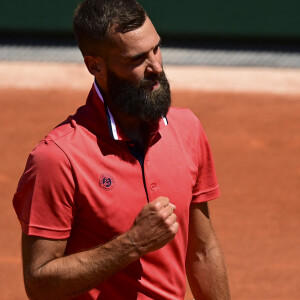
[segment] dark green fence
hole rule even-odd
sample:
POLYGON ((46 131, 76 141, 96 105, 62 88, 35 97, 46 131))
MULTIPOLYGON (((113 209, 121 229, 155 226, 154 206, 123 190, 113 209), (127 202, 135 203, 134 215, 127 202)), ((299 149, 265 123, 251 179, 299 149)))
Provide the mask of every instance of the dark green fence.
MULTIPOLYGON (((158 30, 163 35, 181 38, 199 38, 203 37, 218 38, 222 37, 229 38, 241 38, 300 39, 300 0, 205 0, 141 0, 140 2, 147 11, 158 30)), ((72 17, 74 8, 81 0, 14 0, 8 1, 0 0, 0 33, 49 33, 72 34, 72 17)))
POLYGON ((283 38, 300 38, 300 0, 294 0, 212 0, 184 0, 186 1, 167 0, 155 1, 145 0, 140 2, 142 2, 155 23, 162 33, 184 36, 186 35, 220 37, 238 37, 283 38))
POLYGON ((69 34, 72 30, 72 18, 74 9, 81 0, 9 0, 11 1, 0 0, 0 31, 3 33, 15 32, 13 33, 52 33, 69 34))

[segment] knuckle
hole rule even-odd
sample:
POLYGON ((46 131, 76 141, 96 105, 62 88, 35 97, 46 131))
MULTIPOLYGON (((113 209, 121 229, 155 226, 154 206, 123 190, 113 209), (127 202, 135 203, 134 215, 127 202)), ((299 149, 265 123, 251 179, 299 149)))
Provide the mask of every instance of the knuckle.
POLYGON ((174 212, 173 214, 174 222, 178 221, 177 220, 177 216, 174 212))
POLYGON ((172 216, 167 217, 164 221, 167 226, 170 227, 176 222, 177 218, 178 217, 174 214, 170 215, 172 216))
POLYGON ((178 231, 179 227, 179 226, 178 222, 175 222, 170 229, 175 236, 178 231))
POLYGON ((157 198, 158 202, 159 202, 164 206, 168 205, 170 201, 169 202, 169 198, 162 196, 161 196, 157 198))
POLYGON ((169 206, 169 211, 170 213, 168 214, 172 215, 174 211, 174 208, 171 206, 169 206))
POLYGON ((173 239, 175 236, 177 232, 174 228, 170 228, 170 237, 173 239))
POLYGON ((168 218, 169 214, 165 211, 163 211, 159 212, 159 214, 160 218, 166 221, 168 218))
POLYGON ((164 220, 165 225, 169 228, 170 227, 171 227, 173 223, 171 219, 169 218, 168 218, 164 220))
POLYGON ((165 200, 168 204, 169 202, 169 198, 167 197, 162 197, 163 200, 164 198, 164 202, 165 200))
POLYGON ((179 225, 176 221, 173 225, 173 227, 175 234, 176 234, 179 228, 179 225))
POLYGON ((155 202, 152 206, 153 210, 157 212, 161 210, 162 206, 163 205, 159 202, 161 201, 159 201, 155 202))

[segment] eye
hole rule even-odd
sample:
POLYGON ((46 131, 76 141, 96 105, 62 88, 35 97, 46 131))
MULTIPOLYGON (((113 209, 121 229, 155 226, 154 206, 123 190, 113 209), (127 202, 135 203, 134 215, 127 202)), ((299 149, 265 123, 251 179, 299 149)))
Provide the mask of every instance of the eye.
POLYGON ((161 44, 159 44, 154 48, 153 53, 156 54, 161 46, 161 44))
POLYGON ((142 56, 133 57, 135 58, 131 59, 131 62, 137 64, 142 63, 146 58, 146 56, 144 55, 140 55, 142 56))

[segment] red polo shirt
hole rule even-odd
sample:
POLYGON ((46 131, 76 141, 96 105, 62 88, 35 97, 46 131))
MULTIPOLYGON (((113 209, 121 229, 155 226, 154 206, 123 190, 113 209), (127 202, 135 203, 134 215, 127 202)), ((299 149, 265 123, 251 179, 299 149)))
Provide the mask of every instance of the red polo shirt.
POLYGON ((106 242, 131 228, 134 220, 144 205, 160 196, 167 196, 176 207, 176 213, 180 227, 175 239, 162 248, 146 255, 96 288, 75 299, 184 299, 186 281, 185 268, 185 260, 188 237, 189 209, 190 204, 212 200, 219 195, 219 191, 209 144, 200 123, 190 110, 186 109, 171 108, 166 118, 161 120, 157 131, 152 135, 150 144, 146 152, 142 166, 128 148, 128 141, 116 124, 109 110, 105 104, 95 83, 88 97, 86 104, 77 110, 76 114, 58 126, 37 145, 30 155, 23 175, 19 183, 13 202, 24 233, 52 239, 61 239, 68 238, 66 254, 77 252, 106 242))

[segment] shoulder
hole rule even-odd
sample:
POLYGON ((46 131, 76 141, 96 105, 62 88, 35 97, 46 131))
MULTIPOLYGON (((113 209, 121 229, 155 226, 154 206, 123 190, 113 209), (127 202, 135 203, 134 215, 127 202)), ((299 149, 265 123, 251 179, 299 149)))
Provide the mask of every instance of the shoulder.
POLYGON ((57 126, 44 137, 35 147, 30 154, 29 158, 41 164, 46 160, 50 163, 51 162, 56 163, 58 158, 66 159, 67 155, 64 150, 63 144, 67 145, 70 141, 70 140, 74 139, 74 134, 76 125, 73 119, 70 116, 67 120, 57 126))
POLYGON ((43 141, 51 141, 55 142, 59 140, 62 140, 68 136, 73 135, 71 134, 75 131, 76 123, 72 117, 71 116, 68 118, 63 122, 58 125, 50 132, 43 138, 43 141))
POLYGON ((176 130, 188 135, 192 133, 194 136, 195 132, 198 132, 203 130, 203 129, 201 124, 198 118, 190 109, 186 108, 171 107, 168 113, 167 118, 169 122, 169 125, 176 128, 176 130))
POLYGON ((31 177, 42 176, 48 176, 53 175, 55 179, 59 174, 63 173, 65 174, 71 172, 71 165, 69 160, 65 152, 60 149, 52 140, 41 140, 38 144, 30 153, 27 161, 24 173, 31 177))
POLYGON ((192 111, 188 108, 174 107, 169 108, 168 117, 180 120, 188 120, 191 118, 197 118, 192 111))
POLYGON ((66 153, 61 145, 62 144, 67 143, 66 139, 74 132, 74 126, 72 126, 71 121, 68 119, 56 127, 39 142, 30 153, 27 164, 28 169, 28 165, 35 166, 41 169, 50 169, 55 166, 64 165, 68 165, 69 161, 66 153))

